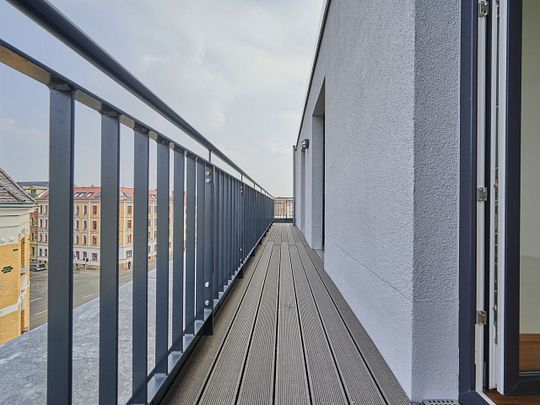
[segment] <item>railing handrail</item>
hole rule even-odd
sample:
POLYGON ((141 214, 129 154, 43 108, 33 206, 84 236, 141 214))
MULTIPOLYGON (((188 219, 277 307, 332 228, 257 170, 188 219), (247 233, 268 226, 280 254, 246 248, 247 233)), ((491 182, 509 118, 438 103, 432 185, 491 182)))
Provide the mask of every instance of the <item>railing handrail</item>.
POLYGON ((6 0, 44 28, 119 84, 192 138, 243 176, 251 181, 272 199, 271 194, 259 184, 210 141, 185 120, 147 87, 86 34, 62 13, 46 0, 6 0))

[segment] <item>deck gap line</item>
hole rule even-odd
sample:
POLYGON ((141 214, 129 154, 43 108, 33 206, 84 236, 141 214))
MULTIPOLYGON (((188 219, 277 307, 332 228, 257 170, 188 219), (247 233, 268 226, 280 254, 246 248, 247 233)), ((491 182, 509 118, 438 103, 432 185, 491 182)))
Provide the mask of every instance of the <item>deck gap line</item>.
MULTIPOLYGON (((223 352, 223 348, 228 341, 230 337, 228 332, 226 339, 223 342, 212 366, 212 370, 209 374, 206 382, 205 387, 202 391, 199 400, 200 403, 208 387, 209 380, 212 378, 217 363, 221 357, 223 352)), ((264 270, 259 270, 259 266, 261 266, 262 257, 266 254, 266 250, 269 246, 269 244, 265 243, 261 257, 256 267, 255 271, 262 271, 264 270)), ((271 258, 271 249, 269 249, 270 253, 268 257, 268 263, 264 267, 268 270, 268 264, 271 258)), ((264 277, 262 281, 261 290, 262 295, 262 288, 263 288, 267 273, 264 273, 264 277)), ((237 319, 236 316, 232 321, 230 326, 234 325, 234 324, 237 319)), ((243 299, 241 305, 240 303, 239 309, 244 303, 245 299, 243 299)), ((257 306, 260 301, 260 294, 257 302, 257 306)), ((245 290, 247 291, 252 285, 250 282, 250 286, 245 290)), ((231 326, 228 331, 232 330, 231 326)), ((256 296, 253 298, 257 298, 256 296)), ((258 305, 257 308, 258 311, 258 305)))
MULTIPOLYGON (((253 265, 253 271, 251 271, 248 282, 236 309, 233 317, 230 324, 228 325, 227 330, 222 339, 217 352, 207 373, 196 397, 195 403, 199 403, 204 392, 210 376, 212 373, 216 362, 223 348, 225 342, 231 330, 231 328, 239 312, 239 310, 253 279, 255 273, 265 248, 261 248, 254 259, 257 261, 253 265)), ((224 301, 220 309, 222 309, 224 304, 225 306, 227 301, 224 301)), ((208 336, 207 338, 212 338, 212 336, 208 336)), ((233 288, 237 287, 236 284, 233 288)))
POLYGON ((296 290, 296 285, 294 273, 293 271, 291 258, 290 253, 290 246, 288 246, 289 253, 288 257, 291 268, 291 274, 293 289, 294 297, 296 305, 296 310, 298 319, 298 323, 300 332, 302 347, 304 362, 304 367, 306 374, 308 384, 308 391, 309 399, 310 403, 313 403, 312 392, 311 379, 307 364, 306 350, 305 346, 303 330, 302 325, 300 319, 299 307, 296 290))
POLYGON ((335 301, 326 284, 322 278, 315 264, 313 259, 306 248, 303 241, 302 243, 303 247, 307 254, 309 259, 312 263, 316 271, 316 276, 320 279, 323 286, 329 296, 331 301, 334 306, 348 333, 362 360, 365 365, 367 370, 379 392, 383 400, 387 405, 391 405, 389 402, 373 372, 371 366, 367 362, 365 357, 353 336, 348 324, 346 322, 338 308, 335 301))
POLYGON ((329 339, 325 324, 320 313, 319 306, 316 299, 310 282, 307 276, 307 272, 299 252, 298 251, 299 260, 305 275, 309 290, 311 296, 312 296, 319 319, 321 323, 324 335, 325 335, 326 341, 331 353, 335 368, 336 368, 341 385, 347 401, 350 405, 351 400, 347 391, 345 384, 343 380, 342 372, 339 367, 335 356, 334 350, 329 339))
POLYGON ((238 379, 236 385, 236 390, 234 402, 236 404, 238 400, 241 385, 243 378, 248 356, 250 348, 252 343, 255 326, 261 305, 262 299, 268 278, 268 276, 273 247, 273 244, 270 249, 270 254, 268 262, 265 267, 266 267, 266 271, 262 285, 260 295, 259 295, 257 307, 251 328, 248 345, 244 353, 243 363, 239 378, 238 379))
POLYGON ((274 346, 273 372, 274 372, 272 392, 272 404, 275 404, 276 398, 276 390, 277 368, 278 344, 278 339, 279 319, 280 313, 279 309, 280 297, 280 288, 281 266, 281 249, 277 249, 279 257, 278 263, 277 286, 276 313, 275 335, 274 346))

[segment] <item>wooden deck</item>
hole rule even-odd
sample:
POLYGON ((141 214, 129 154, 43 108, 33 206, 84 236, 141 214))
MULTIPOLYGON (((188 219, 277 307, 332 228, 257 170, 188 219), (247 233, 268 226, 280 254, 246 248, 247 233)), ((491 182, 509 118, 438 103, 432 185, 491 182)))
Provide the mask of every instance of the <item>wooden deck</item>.
POLYGON ((348 403, 366 405, 388 404, 393 405, 409 404, 408 399, 364 330, 341 295, 324 270, 322 261, 315 251, 309 248, 300 232, 290 224, 274 224, 246 268, 244 278, 238 281, 217 314, 213 336, 203 337, 186 362, 164 400, 164 404, 228 404, 232 403, 253 404, 331 404, 348 403))

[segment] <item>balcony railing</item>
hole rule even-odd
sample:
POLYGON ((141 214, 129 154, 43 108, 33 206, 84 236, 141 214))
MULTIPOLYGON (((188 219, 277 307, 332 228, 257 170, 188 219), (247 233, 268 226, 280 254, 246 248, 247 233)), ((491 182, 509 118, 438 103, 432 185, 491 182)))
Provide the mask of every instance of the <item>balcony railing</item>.
POLYGON ((49 3, 43 0, 9 1, 11 3, 207 149, 209 158, 199 156, 135 117, 120 109, 0 39, 0 61, 50 88, 50 98, 48 326, 47 347, 47 403, 52 404, 67 404, 72 402, 73 269, 74 104, 80 102, 101 114, 101 199, 99 363, 99 403, 109 404, 118 402, 119 281, 118 254, 120 153, 120 128, 122 124, 134 130, 134 209, 132 332, 132 403, 148 403, 160 397, 200 336, 212 332, 214 314, 235 279, 241 277, 244 264, 273 221, 273 198, 237 165, 154 94, 49 3), (149 145, 153 141, 157 146, 157 227, 155 367, 148 371, 148 229, 149 145), (173 195, 172 297, 169 296, 169 204, 171 191, 173 195), (218 168, 211 160, 212 156, 218 156, 230 169, 218 168), (170 315, 172 319, 172 348, 168 343, 170 315), (171 161, 173 168, 173 188, 169 186, 171 161), (173 305, 169 315, 169 299, 173 305))

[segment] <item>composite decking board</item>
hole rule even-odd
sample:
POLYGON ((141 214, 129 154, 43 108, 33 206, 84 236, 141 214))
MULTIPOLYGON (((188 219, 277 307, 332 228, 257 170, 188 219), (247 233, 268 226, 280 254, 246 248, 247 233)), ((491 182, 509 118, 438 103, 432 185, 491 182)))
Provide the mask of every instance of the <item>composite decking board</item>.
MULTIPOLYGON (((196 402, 203 384, 211 368, 236 315, 241 302, 251 282, 256 267, 262 256, 263 248, 257 249, 255 257, 248 262, 245 269, 244 278, 237 280, 237 284, 228 295, 223 305, 217 313, 212 336, 203 336, 189 357, 169 391, 164 399, 163 403, 168 404, 192 404, 196 402)), ((271 236, 277 231, 272 228, 269 236, 271 236)))
POLYGON ((286 227, 287 237, 289 245, 293 245, 297 243, 296 242, 294 239, 292 232, 292 226, 288 225, 286 227))
POLYGON ((259 311, 256 321, 240 388, 237 403, 242 404, 273 404, 274 372, 276 341, 278 288, 280 256, 280 247, 274 245, 268 269, 267 279, 264 288, 259 311))
MULTIPOLYGON (((410 405, 411 403, 398 381, 387 365, 382 356, 354 313, 341 294, 338 289, 324 269, 322 260, 318 254, 310 249, 305 240, 301 240, 326 288, 331 296, 337 309, 345 323, 351 335, 377 382, 384 397, 389 404, 396 405, 410 405)), ((299 232, 295 227, 292 232, 299 232)))
MULTIPOLYGON (((210 379, 218 367, 219 358, 230 350, 225 345, 235 327, 234 322, 244 310, 241 304, 254 285, 253 278, 258 272, 256 268, 268 246, 271 251, 265 283, 262 287, 258 312, 253 321, 250 338, 242 342, 247 351, 244 357, 238 355, 230 377, 235 383, 236 397, 229 401, 232 396, 222 395, 221 378, 217 379, 218 395, 214 403, 238 402, 243 404, 272 402, 271 390, 274 394, 273 403, 340 403, 343 399, 319 399, 330 393, 318 393, 319 385, 329 383, 325 381, 314 383, 317 378, 332 376, 327 367, 333 363, 339 374, 338 388, 347 392, 351 403, 370 405, 374 404, 409 405, 409 401, 380 354, 324 269, 320 256, 310 248, 299 230, 290 224, 274 224, 245 268, 245 275, 231 291, 216 317, 214 335, 201 338, 163 402, 194 404, 211 384, 210 379), (324 349, 313 349, 312 345, 322 345, 317 326, 317 316, 324 332, 327 347, 331 352, 332 360, 324 349), (323 356, 327 364, 316 366, 316 356, 323 356), (274 300, 274 319, 270 310, 272 301, 271 291, 275 291, 274 300), (315 306, 315 311, 306 294, 306 283, 315 306), (272 331, 271 320, 274 320, 274 331, 265 337, 261 331, 272 331), (356 367, 352 367, 346 356, 353 356, 356 367), (351 381, 355 385, 351 391, 351 381)), ((213 402, 202 399, 200 403, 213 402)), ((335 387, 325 387, 335 391, 335 387)))
POLYGON ((369 369, 339 314, 330 296, 318 274, 303 244, 298 244, 298 250, 310 287, 316 299, 316 304, 325 328, 348 398, 351 402, 361 404, 387 404, 374 380, 369 369))
POLYGON ((293 283, 292 272, 289 254, 289 246, 282 242, 281 247, 279 286, 278 323, 276 363, 275 402, 279 404, 310 404, 310 398, 304 354, 293 283))
POLYGON ((200 396, 198 403, 205 404, 214 404, 235 403, 239 382, 243 369, 253 330, 266 277, 272 251, 271 243, 266 243, 260 260, 255 269, 252 280, 246 294, 239 307, 238 314, 232 322, 231 327, 200 396))
POLYGON ((312 401, 319 404, 331 404, 348 403, 338 370, 337 370, 333 355, 330 349, 328 340, 303 268, 297 248, 293 244, 290 248, 290 254, 300 322, 304 344, 312 401))

